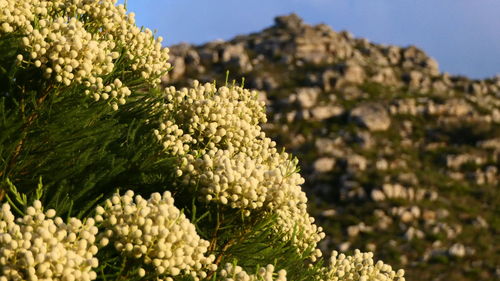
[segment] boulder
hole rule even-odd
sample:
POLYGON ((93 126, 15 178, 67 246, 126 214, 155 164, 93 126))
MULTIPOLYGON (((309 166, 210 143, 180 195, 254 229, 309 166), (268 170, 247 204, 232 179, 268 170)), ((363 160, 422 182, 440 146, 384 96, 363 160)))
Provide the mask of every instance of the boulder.
POLYGON ((434 59, 432 58, 428 58, 424 63, 424 67, 426 67, 428 71, 431 76, 435 76, 439 75, 439 66, 438 62, 434 59))
POLYGON ((335 164, 335 160, 334 158, 326 157, 321 157, 316 160, 313 165, 314 171, 319 173, 323 173, 331 171, 334 168, 335 164))
POLYGON ((347 228, 347 232, 349 237, 355 237, 359 234, 360 230, 359 226, 357 225, 353 225, 348 227, 347 228))
POLYGON ((385 107, 380 104, 374 103, 366 103, 368 104, 363 104, 351 110, 350 115, 350 119, 355 122, 366 127, 371 131, 384 131, 388 129, 391 123, 391 120, 385 107))
POLYGON ((401 51, 399 47, 395 46, 391 46, 384 50, 384 51, 388 59, 391 64, 396 65, 398 64, 401 58, 401 51))
POLYGON ((323 211, 320 214, 320 216, 328 218, 333 217, 337 214, 337 211, 334 209, 327 209, 323 211))
POLYGON ((204 48, 200 50, 199 54, 200 60, 202 64, 207 65, 214 63, 217 63, 219 59, 219 55, 218 52, 212 49, 206 48, 204 48))
POLYGON ((424 238, 425 234, 420 230, 410 226, 406 232, 405 232, 404 236, 406 240, 410 241, 415 238, 420 239, 424 238))
POLYGON ((411 71, 403 75, 403 80, 408 84, 411 89, 417 89, 422 86, 421 85, 424 76, 421 72, 414 70, 411 71))
POLYGON ((376 72, 371 78, 372 81, 378 83, 386 85, 393 86, 398 84, 398 79, 393 69, 389 67, 385 67, 377 70, 376 72))
POLYGON ((438 80, 432 83, 432 88, 435 92, 440 93, 446 93, 448 91, 448 87, 446 83, 440 80, 438 80))
POLYGON ((295 121, 297 115, 297 111, 293 110, 291 111, 286 113, 286 121, 289 123, 293 123, 291 122, 295 121))
POLYGON ((471 105, 468 104, 465 100, 461 99, 450 99, 443 105, 449 115, 456 116, 461 116, 472 113, 474 110, 471 105))
POLYGON ((185 61, 183 57, 174 57, 170 59, 170 61, 173 67, 171 71, 168 72, 169 79, 176 80, 182 77, 184 74, 186 70, 186 68, 185 61))
POLYGON ((345 69, 343 77, 347 83, 359 84, 363 83, 365 76, 364 70, 361 66, 354 64, 348 64, 345 69))
POLYGON ((298 134, 292 137, 289 146, 290 144, 290 148, 297 148, 301 146, 307 141, 303 134, 298 134))
POLYGON ((347 164, 347 167, 349 171, 363 171, 366 169, 367 165, 367 159, 364 157, 360 155, 354 154, 350 154, 346 160, 347 164))
POLYGON ((319 88, 299 88, 296 94, 297 100, 300 106, 305 109, 310 108, 316 105, 320 90, 319 88))
POLYGON ((355 139, 356 143, 359 143, 360 147, 364 149, 368 149, 372 148, 376 141, 375 140, 369 132, 359 130, 354 137, 354 141, 355 139))
POLYGON ((323 106, 317 106, 310 110, 313 118, 316 120, 320 121, 331 118, 332 117, 341 115, 344 111, 342 107, 338 106, 327 105, 323 106))
POLYGON ((276 27, 286 29, 292 31, 298 31, 304 25, 303 21, 297 14, 293 13, 289 15, 283 16, 279 16, 274 19, 276 27))
POLYGON ((446 164, 447 168, 458 170, 463 164, 470 162, 471 163, 475 163, 476 165, 480 165, 484 163, 486 161, 482 158, 474 155, 468 154, 459 154, 457 155, 447 155, 446 158, 446 164))
POLYGON ((351 243, 348 241, 341 243, 338 245, 338 249, 342 252, 345 252, 349 250, 351 246, 351 243))
POLYGON ((448 253, 450 256, 460 258, 465 256, 466 252, 465 246, 464 245, 459 243, 455 243, 449 248, 448 253))
POLYGON ((335 88, 337 81, 339 78, 339 73, 334 70, 330 69, 326 69, 321 75, 321 81, 324 91, 328 92, 335 88))
POLYGON ((488 223, 483 217, 479 216, 471 223, 476 227, 479 228, 488 228, 489 224, 488 223))
POLYGON ((496 138, 494 139, 490 139, 477 142, 476 145, 478 147, 486 149, 491 149, 500 151, 500 138, 496 138))
POLYGON ((200 57, 197 51, 193 50, 188 50, 186 53, 185 58, 186 64, 187 64, 191 65, 196 66, 200 64, 200 57))
POLYGON ((249 58, 245 50, 245 46, 242 44, 237 44, 235 45, 228 45, 223 47, 221 51, 221 56, 220 58, 222 62, 243 72, 247 72, 252 70, 253 68, 249 58))
POLYGON ((387 161, 387 160, 382 158, 382 159, 377 160, 375 165, 377 170, 379 170, 384 171, 388 169, 389 165, 387 161))
POLYGON ((339 144, 341 144, 341 138, 334 139, 324 138, 317 138, 315 141, 315 147, 318 155, 322 155, 329 154, 338 157, 343 157, 345 153, 345 151, 340 148, 339 149, 339 144))
POLYGON ((436 218, 436 212, 435 212, 431 210, 424 210, 422 216, 425 222, 430 224, 435 222, 436 218))
POLYGON ((381 190, 377 189, 373 189, 371 192, 371 196, 372 200, 377 201, 384 201, 385 199, 385 195, 381 190))

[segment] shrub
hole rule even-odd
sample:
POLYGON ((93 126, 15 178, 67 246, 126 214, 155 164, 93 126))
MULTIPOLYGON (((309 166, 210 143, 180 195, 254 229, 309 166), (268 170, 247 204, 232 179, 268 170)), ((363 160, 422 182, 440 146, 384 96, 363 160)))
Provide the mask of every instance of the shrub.
POLYGON ((298 172, 296 159, 276 148, 276 144, 261 131, 260 124, 266 122, 264 105, 257 100, 257 93, 232 84, 217 88, 214 84, 200 85, 197 81, 190 89, 160 88, 160 78, 169 69, 168 52, 150 30, 136 27, 133 13, 126 13, 126 7, 110 0, 0 0, 0 199, 4 202, 0 216, 0 280, 11 280, 345 280, 404 280, 403 273, 380 263, 373 265, 372 254, 357 253, 351 257, 340 256, 325 268, 317 244, 324 235, 307 211, 307 199, 300 187, 304 180, 298 172))

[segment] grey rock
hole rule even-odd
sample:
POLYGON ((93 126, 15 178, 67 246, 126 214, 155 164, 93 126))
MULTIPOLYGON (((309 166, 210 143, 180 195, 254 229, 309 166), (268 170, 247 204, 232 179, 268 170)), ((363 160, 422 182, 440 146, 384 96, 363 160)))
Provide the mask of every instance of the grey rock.
POLYGON ((449 115, 457 116, 461 116, 472 113, 474 110, 471 105, 464 100, 462 99, 450 99, 449 101, 448 99, 444 105, 444 107, 449 115))
POLYGON ((385 67, 383 68, 377 69, 376 73, 371 77, 371 81, 382 84, 387 85, 394 86, 398 84, 398 79, 393 69, 389 67, 385 67))
POLYGON ((354 237, 358 236, 358 235, 360 232, 359 226, 357 225, 354 225, 347 227, 347 232, 349 237, 354 237))
POLYGON ((403 80, 408 83, 409 87, 412 89, 417 89, 421 87, 422 79, 423 81, 424 76, 421 72, 414 70, 411 71, 403 75, 403 80))
POLYGON ((443 81, 439 80, 432 83, 432 89, 436 92, 440 93, 444 93, 448 91, 448 87, 446 83, 443 81))
POLYGON ((363 83, 363 82, 365 78, 365 74, 363 69, 361 66, 354 64, 348 64, 345 69, 344 72, 343 77, 347 83, 359 84, 363 83))
POLYGON ((448 254, 451 256, 460 258, 465 256, 466 252, 466 250, 464 245, 459 243, 454 243, 448 250, 448 254))
POLYGON ((356 143, 357 141, 363 149, 368 149, 372 148, 375 143, 375 141, 371 134, 369 132, 360 130, 360 131, 356 133, 355 139, 356 143))
POLYGON ((200 57, 197 51, 193 50, 189 50, 186 52, 185 59, 186 64, 196 66, 200 64, 200 57))
POLYGON ((424 66, 427 70, 431 76, 435 76, 439 75, 439 66, 438 62, 434 59, 433 58, 429 58, 425 60, 424 65, 424 66))
POLYGON ((389 166, 389 164, 386 159, 382 159, 384 158, 377 160, 375 164, 376 169, 383 171, 387 170, 389 166))
POLYGON ((343 107, 338 106, 326 105, 324 106, 319 106, 315 107, 310 110, 313 118, 319 121, 331 118, 332 117, 341 115, 344 111, 343 107))
POLYGON ((494 139, 490 139, 477 142, 476 146, 479 147, 487 149, 499 150, 500 152, 500 138, 496 138, 494 139))
POLYGON ((201 62, 206 65, 208 64, 217 63, 219 60, 219 56, 218 52, 212 49, 204 48, 202 49, 201 49, 199 53, 200 59, 201 62))
POLYGON ((334 209, 329 209, 322 211, 320 215, 324 217, 334 217, 337 213, 338 212, 334 209))
POLYGON ((341 243, 338 245, 338 249, 342 252, 344 252, 348 251, 351 246, 351 243, 348 241, 341 243))
POLYGON ((184 74, 186 70, 186 67, 185 62, 183 57, 174 57, 171 61, 173 68, 169 73, 169 78, 173 80, 176 80, 182 77, 184 74))
POLYGON ((371 131, 383 131, 388 129, 391 123, 391 120, 389 116, 385 107, 380 104, 374 103, 368 103, 359 106, 350 111, 350 119, 366 127, 371 131))
POLYGON ((319 88, 300 88, 298 89, 297 90, 297 100, 300 106, 305 109, 310 108, 316 105, 320 90, 319 88))
POLYGON ((236 44, 234 45, 226 45, 222 47, 220 59, 221 62, 226 64, 230 67, 234 67, 242 72, 247 72, 252 70, 253 68, 249 58, 246 52, 244 44, 236 44))
POLYGON ((300 29, 304 24, 302 19, 297 15, 297 14, 293 13, 292 14, 285 16, 280 16, 275 18, 275 25, 279 28, 287 29, 289 30, 296 31, 300 29))
POLYGON ((335 165, 335 161, 336 162, 334 158, 326 157, 320 157, 322 158, 318 158, 313 164, 314 171, 319 173, 323 173, 327 172, 332 171, 335 165))
POLYGON ((479 216, 473 221, 473 225, 478 228, 486 228, 490 225, 488 223, 483 217, 479 216))
POLYGON ((398 64, 401 58, 401 51, 399 47, 395 46, 391 46, 384 50, 384 52, 388 59, 390 63, 394 65, 398 64))
POLYGON ((421 239, 425 236, 424 235, 423 231, 422 231, 411 226, 407 229, 407 230, 404 235, 405 239, 409 241, 414 239, 415 238, 421 239))
POLYGON ((342 141, 343 140, 339 137, 335 139, 323 138, 316 138, 315 143, 315 147, 318 154, 319 155, 331 155, 337 157, 342 157, 345 155, 345 151, 340 147, 342 141))
POLYGON ((367 159, 364 157, 360 155, 355 154, 350 154, 346 160, 347 162, 347 169, 350 171, 362 171, 366 170, 367 164, 367 159))
POLYGON ((339 73, 331 69, 327 69, 321 74, 321 78, 322 84, 324 91, 328 91, 327 92, 335 88, 338 78, 339 80, 340 75, 339 73))
POLYGON ((377 201, 384 201, 386 198, 384 192, 378 189, 373 189, 371 192, 371 196, 372 200, 377 201))

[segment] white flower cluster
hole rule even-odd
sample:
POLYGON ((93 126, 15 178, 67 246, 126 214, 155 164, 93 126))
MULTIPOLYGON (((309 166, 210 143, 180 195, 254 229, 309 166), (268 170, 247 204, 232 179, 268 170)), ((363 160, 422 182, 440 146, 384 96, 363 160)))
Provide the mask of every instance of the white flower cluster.
POLYGON ((251 92, 238 87, 231 88, 223 87, 216 89, 215 85, 208 83, 201 85, 195 80, 195 87, 190 89, 185 88, 179 91, 172 87, 165 88, 165 116, 160 125, 160 130, 155 133, 166 149, 175 155, 185 155, 190 148, 206 147, 208 149, 219 147, 233 147, 239 150, 244 146, 250 155, 254 148, 246 146, 262 134, 258 124, 267 120, 262 103, 257 100, 257 92, 251 92))
POLYGON ((108 75, 114 70, 121 53, 129 60, 132 70, 153 86, 159 85, 161 75, 171 66, 168 62, 168 49, 161 46, 162 37, 155 40, 152 32, 148 29, 142 31, 136 26, 133 13, 127 14, 124 5, 116 5, 116 0, 4 0, 0 0, 0 36, 14 32, 24 35, 22 39, 24 50, 28 57, 19 54, 17 60, 31 64, 42 69, 46 78, 54 80, 68 86, 74 83, 82 84, 89 88, 84 92, 96 99, 110 100, 112 107, 116 110, 119 104, 124 104, 131 93, 130 89, 118 79, 110 82, 103 81, 102 77, 108 75))
POLYGON ((244 271, 242 267, 227 263, 224 269, 222 269, 220 273, 223 278, 222 281, 287 281, 287 272, 283 269, 276 272, 274 265, 270 264, 265 267, 261 267, 256 274, 249 274, 244 271))
MULTIPOLYGON (((196 232, 195 226, 174 205, 174 200, 168 191, 162 194, 153 193, 148 201, 139 195, 135 196, 132 191, 128 191, 122 196, 116 194, 105 202, 104 208, 100 206, 96 209, 96 221, 102 222, 105 230, 99 241, 100 245, 105 246, 111 241, 117 250, 133 258, 142 259, 145 264, 154 267, 155 274, 160 276, 160 280, 172 280, 171 276, 176 276, 182 273, 189 274, 197 280, 207 277, 206 270, 215 271, 217 267, 214 263, 215 255, 205 256, 210 242, 200 238, 196 232)), ((140 268, 139 275, 146 275, 145 269, 140 268)))
MULTIPOLYGON (((277 151, 275 142, 266 137, 258 123, 266 122, 264 103, 258 100, 258 93, 238 87, 221 87, 216 89, 214 85, 209 83, 201 86, 196 80, 193 88, 178 91, 172 86, 165 90, 166 101, 163 105, 165 113, 158 129, 154 133, 166 152, 178 158, 178 174, 185 184, 201 184, 202 196, 209 201, 214 201, 240 209, 248 216, 253 209, 279 214, 278 229, 294 238, 294 242, 300 250, 316 247, 316 243, 324 237, 322 229, 314 224, 306 209, 307 199, 300 186, 305 180, 296 172, 297 162, 291 159, 287 153, 277 151)), ((321 255, 318 250, 315 255, 321 255)))
POLYGON ((369 252, 363 253, 356 249, 353 256, 347 256, 343 254, 339 254, 337 251, 333 251, 330 259, 329 268, 326 274, 326 281, 393 281, 404 281, 404 270, 401 269, 395 272, 390 265, 385 264, 381 261, 375 263, 373 259, 373 253, 369 252))
POLYGON ((71 218, 67 224, 59 217, 55 217, 56 213, 52 208, 44 213, 40 201, 35 201, 32 206, 27 208, 25 217, 17 218, 11 213, 9 204, 3 204, 0 215, 0 280, 4 281, 11 280, 60 280, 65 281, 80 280, 84 281, 96 279, 96 273, 91 269, 98 266, 98 260, 94 257, 99 249, 94 244, 98 230, 92 218, 88 219, 83 223, 75 218, 71 218))

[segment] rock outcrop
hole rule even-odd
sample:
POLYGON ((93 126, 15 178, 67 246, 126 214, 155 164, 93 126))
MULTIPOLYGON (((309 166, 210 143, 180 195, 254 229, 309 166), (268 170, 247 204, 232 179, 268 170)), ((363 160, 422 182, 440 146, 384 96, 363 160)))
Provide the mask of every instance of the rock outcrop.
POLYGON ((369 103, 367 104, 362 104, 352 109, 350 113, 350 118, 354 121, 366 127, 371 131, 384 131, 388 129, 390 125, 391 121, 390 116, 389 116, 385 107, 380 104, 374 103, 369 103))

